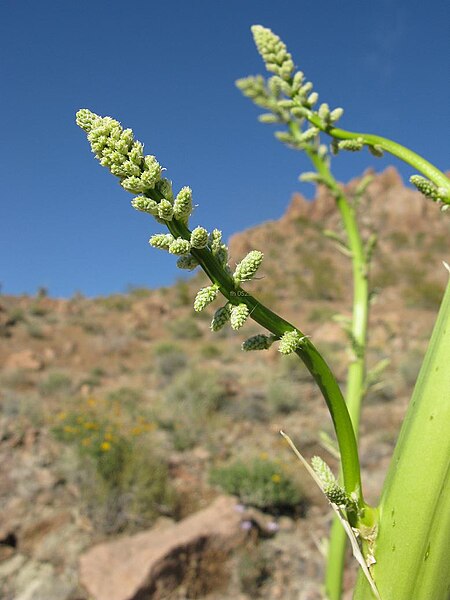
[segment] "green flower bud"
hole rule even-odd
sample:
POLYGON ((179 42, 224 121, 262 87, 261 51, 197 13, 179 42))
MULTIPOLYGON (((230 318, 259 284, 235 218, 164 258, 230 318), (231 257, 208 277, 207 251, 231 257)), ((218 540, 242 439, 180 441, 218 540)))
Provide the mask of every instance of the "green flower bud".
POLYGON ((300 89, 303 83, 304 77, 304 73, 301 71, 297 71, 294 75, 293 77, 292 88, 294 92, 298 92, 300 89))
POLYGON ((231 312, 229 303, 218 309, 215 313, 211 322, 210 328, 214 332, 218 331, 223 328, 230 318, 231 312))
POLYGON ((209 236, 209 245, 211 249, 212 254, 218 259, 221 264, 225 267, 227 266, 228 258, 228 249, 226 245, 222 243, 222 233, 219 229, 214 229, 209 236))
POLYGON ((172 218, 174 213, 174 209, 172 205, 168 200, 164 199, 162 199, 159 204, 158 207, 158 214, 159 218, 166 221, 170 221, 172 218))
POLYGON ((246 340, 242 343, 242 350, 246 351, 261 350, 269 349, 276 337, 272 336, 268 336, 264 334, 258 334, 251 337, 246 340))
POLYGON ((299 137, 298 142, 303 143, 308 142, 316 138, 320 131, 318 128, 314 127, 310 127, 302 133, 299 137))
POLYGON ((312 82, 305 82, 307 83, 303 84, 299 90, 299 95, 307 97, 306 96, 312 91, 313 87, 313 86, 312 82))
POLYGON ((257 49, 266 65, 267 70, 275 73, 284 79, 289 79, 294 69, 294 66, 291 55, 289 54, 285 45, 278 36, 273 33, 270 29, 255 24, 251 29, 257 49))
POLYGON ((336 479, 330 468, 324 460, 318 456, 313 456, 311 460, 311 465, 316 474, 322 483, 323 487, 330 486, 338 484, 337 483, 336 479))
POLYGON ((233 277, 236 283, 238 284, 243 281, 251 280, 257 271, 261 264, 263 259, 263 253, 257 250, 255 250, 248 253, 247 255, 236 267, 233 277))
POLYGON ((302 119, 306 117, 311 114, 310 110, 304 106, 296 106, 291 109, 291 111, 292 115, 300 119, 302 119))
POLYGON ((339 107, 330 112, 329 116, 329 120, 331 123, 335 123, 336 122, 341 118, 344 113, 344 109, 339 107))
POLYGON ((148 188, 143 181, 138 177, 132 176, 128 177, 121 182, 122 187, 126 190, 133 193, 139 193, 143 192, 148 188))
POLYGON ((368 145, 368 148, 371 154, 376 157, 378 158, 383 156, 384 155, 384 151, 382 147, 380 145, 374 144, 376 145, 368 145))
POLYGON ((139 166, 128 160, 123 162, 124 163, 120 166, 122 171, 126 177, 132 177, 130 176, 140 177, 141 173, 141 170, 139 166))
POLYGON ((172 242, 169 247, 169 253, 177 255, 183 255, 189 253, 191 247, 189 241, 183 239, 183 238, 179 237, 172 242))
POLYGON ((91 131, 95 122, 100 120, 99 116, 87 109, 80 109, 76 114, 76 124, 81 128, 87 133, 91 131))
POLYGON ((299 180, 303 182, 314 183, 321 183, 323 182, 323 178, 319 173, 315 172, 305 172, 301 174, 300 173, 299 180))
POLYGON ((148 188, 153 189, 158 181, 161 179, 162 168, 154 156, 148 155, 144 157, 144 170, 141 176, 141 178, 144 183, 148 188))
POLYGON ((424 177, 417 175, 412 175, 409 180, 422 194, 429 198, 433 200, 437 200, 439 195, 438 188, 430 181, 424 177))
POLYGON ((279 344, 279 352, 285 355, 293 353, 300 345, 304 337, 300 336, 299 332, 297 330, 293 330, 285 333, 281 338, 279 344))
POLYGON ((188 254, 181 256, 177 261, 177 267, 181 269, 188 270, 192 270, 196 268, 199 264, 195 257, 190 254, 188 254))
POLYGON ((207 247, 209 237, 206 229, 202 227, 198 226, 192 231, 190 241, 193 248, 201 249, 207 247))
POLYGON ((339 141, 337 145, 340 150, 354 151, 358 151, 361 150, 364 144, 364 140, 361 138, 357 138, 355 139, 343 140, 339 141))
POLYGON ((184 186, 177 195, 174 202, 173 209, 175 218, 181 220, 187 220, 191 214, 192 210, 192 191, 190 187, 184 186))
POLYGON ((319 108, 318 111, 318 115, 322 120, 327 121, 328 121, 330 113, 330 111, 329 107, 327 103, 322 103, 319 108))
POLYGON ((148 213, 152 215, 158 214, 158 205, 156 201, 142 196, 138 196, 131 201, 131 205, 137 210, 148 213))
POLYGON ((219 288, 215 283, 213 285, 200 289, 195 298, 194 303, 194 309, 197 313, 201 311, 212 302, 214 301, 217 296, 219 288))
POLYGON ((216 254, 222 245, 222 233, 219 229, 214 229, 210 234, 209 238, 209 242, 211 250, 213 254, 216 254))
POLYGON ((343 488, 336 483, 324 486, 323 490, 329 501, 336 505, 340 507, 347 508, 351 508, 356 509, 355 503, 349 496, 343 488))
POLYGON ((143 162, 144 157, 143 150, 143 145, 140 141, 135 141, 133 144, 131 149, 129 153, 129 160, 133 163, 139 167, 141 167, 143 162))
POLYGON ((258 120, 262 123, 271 124, 280 122, 280 118, 276 115, 272 113, 265 113, 260 115, 259 114, 258 120))
POLYGON ((169 250, 169 247, 174 240, 173 236, 170 234, 155 234, 150 238, 149 243, 153 247, 166 250, 169 250))
POLYGON ((307 98, 307 102, 309 106, 312 106, 318 102, 319 96, 317 92, 312 92, 307 98))
POLYGON ((172 185, 171 181, 165 178, 161 178, 156 185, 157 190, 162 194, 164 198, 165 198, 171 202, 173 201, 173 196, 172 185))
POLYGON ((274 135, 277 139, 283 143, 294 144, 296 140, 293 137, 290 132, 286 131, 276 131, 274 135))
POLYGON ((236 331, 242 327, 249 316, 250 312, 246 304, 242 303, 238 305, 234 305, 231 309, 230 320, 231 328, 236 331))

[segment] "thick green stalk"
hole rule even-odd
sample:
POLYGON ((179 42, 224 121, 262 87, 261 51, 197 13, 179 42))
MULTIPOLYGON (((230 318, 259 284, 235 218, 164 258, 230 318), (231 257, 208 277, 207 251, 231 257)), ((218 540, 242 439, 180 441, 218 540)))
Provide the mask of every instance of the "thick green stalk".
MULTIPOLYGON (((355 433, 358 440, 359 423, 365 384, 366 366, 366 347, 369 304, 368 271, 369 267, 367 254, 359 231, 355 208, 349 202, 338 185, 324 160, 319 157, 314 151, 306 151, 324 182, 333 194, 346 232, 348 245, 351 254, 353 279, 353 312, 351 326, 351 331, 353 358, 348 369, 346 391, 345 398, 355 433)), ((338 519, 334 516, 330 532, 325 579, 325 590, 329 600, 340 600, 342 593, 342 583, 347 542, 345 531, 338 519)))
MULTIPOLYGON (((329 366, 307 336, 306 336, 300 347, 296 352, 310 372, 318 385, 327 404, 335 429, 341 454, 344 485, 347 492, 356 494, 357 502, 363 514, 366 507, 363 499, 360 476, 360 468, 356 441, 350 416, 340 388, 329 366)), ((213 283, 218 285, 222 294, 232 303, 244 303, 248 306, 252 318, 269 331, 278 337, 287 332, 296 329, 289 322, 283 319, 262 304, 246 291, 236 285, 231 275, 227 273, 208 249, 192 249, 191 251, 213 283)), ((190 232, 186 225, 174 219, 167 223, 169 229, 174 236, 190 240, 190 232)), ((367 516, 370 520, 370 509, 367 516)))
POLYGON ((450 181, 448 177, 431 163, 418 154, 396 142, 378 135, 363 133, 351 132, 328 125, 316 114, 311 111, 305 111, 305 115, 309 122, 334 138, 342 140, 362 139, 364 143, 370 146, 378 147, 407 163, 416 169, 431 181, 438 187, 447 190, 447 198, 442 198, 443 202, 450 204, 450 181))
MULTIPOLYGON (((448 564, 450 553, 450 429, 450 284, 448 284, 431 339, 399 437, 384 486, 379 508, 380 518, 375 550, 376 562, 372 568, 373 577, 383 600, 447 600, 450 596, 450 571, 448 564)), ((373 597, 365 579, 360 574, 353 600, 368 600, 373 597)))

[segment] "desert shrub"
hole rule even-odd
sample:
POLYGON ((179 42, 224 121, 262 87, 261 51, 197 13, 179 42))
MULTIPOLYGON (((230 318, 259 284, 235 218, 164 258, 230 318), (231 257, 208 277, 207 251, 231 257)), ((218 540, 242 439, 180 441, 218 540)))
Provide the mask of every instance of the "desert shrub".
POLYGON ((19 307, 15 307, 8 311, 8 323, 11 325, 15 325, 19 323, 27 321, 26 320, 26 318, 25 313, 23 309, 19 307))
POLYGON ((74 449, 78 457, 83 472, 79 482, 86 509, 96 524, 107 533, 114 533, 123 529, 131 529, 149 524, 160 514, 175 514, 177 509, 177 498, 168 478, 168 468, 166 460, 156 452, 150 436, 156 425, 141 416, 130 417, 122 411, 117 402, 90 398, 70 412, 61 412, 56 417, 52 430, 58 440, 74 449))
POLYGON ((45 316, 49 311, 49 309, 41 303, 39 301, 35 301, 30 305, 29 309, 29 313, 34 316, 39 317, 45 316))
POLYGON ((168 328, 174 337, 178 339, 186 339, 190 340, 195 339, 202 337, 203 333, 196 320, 192 318, 188 317, 189 318, 181 318, 173 320, 168 323, 168 328))
POLYGON ((211 343, 207 343, 207 344, 202 345, 200 349, 200 354, 202 358, 209 359, 217 358, 222 355, 222 351, 221 348, 216 345, 211 343))
POLYGON ((211 371, 198 371, 194 369, 180 373, 166 390, 164 395, 165 413, 165 427, 172 432, 174 447, 181 452, 196 445, 204 436, 213 414, 224 406, 227 395, 225 388, 215 372, 211 371))
POLYGON ((87 333, 93 335, 105 335, 105 327, 100 323, 96 321, 86 319, 82 317, 80 317, 75 320, 74 324, 78 325, 80 327, 87 333))
POLYGON ((167 388, 165 396, 167 401, 174 406, 187 411, 202 415, 207 415, 221 408, 225 402, 226 396, 226 392, 224 386, 215 371, 201 370, 192 369, 178 375, 172 384, 167 388))
POLYGON ((107 400, 112 403, 118 404, 126 410, 131 414, 135 413, 139 404, 143 398, 143 392, 139 389, 124 386, 112 391, 107 394, 107 400))
POLYGON ((127 290, 128 294, 134 298, 139 299, 147 298, 151 295, 151 291, 149 288, 137 286, 129 285, 128 287, 127 285, 127 290))
POLYGON ((245 419, 246 420, 260 422, 266 422, 269 418, 268 403, 267 405, 265 390, 262 388, 255 385, 248 389, 244 389, 242 393, 226 408, 227 412, 234 420, 239 422, 245 419))
POLYGON ((43 339, 46 337, 45 336, 44 332, 39 324, 34 322, 27 322, 26 325, 26 330, 29 336, 35 339, 43 339))
POLYGON ((299 487, 286 473, 280 464, 263 458, 256 458, 249 462, 238 461, 229 465, 214 469, 211 473, 211 482, 219 486, 226 492, 238 496, 243 503, 270 512, 276 512, 295 511, 302 499, 302 494, 299 487))
POLYGON ((270 381, 267 390, 266 399, 270 413, 275 414, 280 413, 287 414, 298 409, 300 404, 300 396, 298 386, 288 380, 279 378, 270 381))
POLYGON ((46 378, 41 381, 38 386, 39 392, 43 395, 51 395, 59 393, 69 392, 72 385, 71 378, 66 374, 62 372, 57 371, 49 373, 46 378))
POLYGON ((116 294, 99 299, 99 303, 107 310, 112 310, 120 312, 124 312, 130 309, 132 305, 132 299, 126 295, 116 294))
POLYGON ((177 345, 170 343, 161 343, 154 347, 154 363, 157 372, 165 378, 170 379, 178 372, 186 367, 187 363, 187 358, 185 352, 177 345))

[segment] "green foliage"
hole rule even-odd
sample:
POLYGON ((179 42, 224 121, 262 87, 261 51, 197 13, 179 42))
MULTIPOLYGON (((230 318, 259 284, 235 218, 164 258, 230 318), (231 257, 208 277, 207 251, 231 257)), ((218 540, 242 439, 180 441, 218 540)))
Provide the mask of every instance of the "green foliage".
POLYGON ((108 310, 112 310, 120 312, 124 312, 130 309, 132 305, 132 299, 124 295, 117 294, 109 296, 100 299, 99 302, 102 306, 108 310))
POLYGON ((168 380, 172 379, 176 373, 182 370, 186 367, 188 361, 185 352, 177 345, 170 343, 160 343, 154 347, 154 364, 158 373, 168 380))
POLYGON ((112 403, 119 405, 124 409, 128 411, 129 414, 135 414, 143 398, 143 392, 139 389, 124 386, 112 391, 107 394, 107 400, 112 403))
POLYGON ((211 473, 211 482, 219 486, 228 493, 237 495, 243 503, 270 512, 296 511, 302 499, 302 493, 299 487, 288 475, 280 464, 264 458, 256 458, 249 462, 238 461, 223 467, 214 469, 211 473))
POLYGON ((215 413, 224 406, 227 396, 226 390, 215 371, 192 369, 188 371, 181 372, 166 389, 164 395, 164 400, 166 416, 164 426, 172 431, 174 445, 177 450, 181 451, 191 448, 204 439, 207 428, 211 425, 211 420, 215 413))
POLYGON ((29 336, 35 339, 44 339, 45 337, 44 331, 43 331, 41 326, 37 323, 32 321, 26 323, 26 329, 29 336))
POLYGON ((287 380, 278 378, 279 379, 272 379, 269 384, 267 390, 267 396, 266 396, 269 409, 272 414, 288 414, 298 409, 301 404, 301 399, 298 386, 287 380))
POLYGON ((171 320, 168 325, 169 330, 176 339, 180 339, 193 340, 202 337, 203 333, 196 320, 189 317, 183 317, 175 320, 171 320))
POLYGON ((70 391, 72 384, 72 380, 66 373, 55 371, 48 374, 46 378, 39 383, 38 388, 41 395, 50 396, 54 394, 67 393, 70 391))
POLYGON ((212 359, 220 357, 222 355, 222 351, 220 347, 216 345, 211 343, 208 343, 201 346, 200 351, 202 358, 207 359, 212 359))
POLYGON ((132 395, 130 389, 123 388, 115 393, 107 400, 88 398, 75 409, 57 414, 52 431, 57 439, 74 449, 84 473, 80 484, 87 509, 97 524, 107 533, 149 525, 159 514, 176 514, 178 502, 175 492, 170 483, 166 460, 155 451, 151 436, 156 426, 141 415, 125 413, 117 400, 132 395))

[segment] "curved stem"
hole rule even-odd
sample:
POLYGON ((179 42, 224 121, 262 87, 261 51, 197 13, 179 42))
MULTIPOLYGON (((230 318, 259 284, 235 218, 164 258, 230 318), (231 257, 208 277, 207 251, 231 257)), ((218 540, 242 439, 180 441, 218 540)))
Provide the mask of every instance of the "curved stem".
MULTIPOLYGON (((305 337, 301 347, 297 349, 296 354, 300 357, 318 385, 329 409, 337 437, 341 455, 344 484, 347 493, 356 495, 358 505, 364 513, 365 505, 361 489, 360 468, 356 440, 350 416, 341 391, 337 382, 329 366, 309 338, 305 337)), ((250 294, 237 285, 231 275, 224 270, 222 266, 208 248, 203 249, 192 249, 192 253, 212 282, 218 285, 221 292, 232 304, 243 303, 249 307, 251 318, 257 322, 277 337, 281 337, 284 333, 297 329, 302 336, 301 331, 266 307, 250 294)), ((190 232, 185 224, 175 219, 166 223, 173 236, 189 240, 190 232)))
POLYGON ((322 131, 334 138, 342 140, 348 140, 361 138, 365 144, 372 146, 377 146, 418 170, 438 187, 443 188, 447 191, 447 198, 442 198, 442 202, 450 204, 450 179, 441 171, 431 163, 418 154, 411 150, 396 142, 378 135, 363 133, 352 132, 342 129, 333 127, 325 124, 322 119, 311 111, 305 111, 305 116, 309 122, 322 131))
MULTIPOLYGON (((323 181, 334 196, 347 237, 348 246, 351 253, 353 278, 353 313, 351 325, 351 335, 353 358, 348 369, 346 391, 346 402, 352 422, 356 438, 358 440, 359 424, 362 402, 364 394, 366 371, 366 348, 369 305, 369 288, 368 281, 369 261, 359 229, 355 209, 349 202, 334 178, 326 162, 312 149, 306 148, 306 152, 323 181)), ((338 519, 334 516, 330 532, 325 577, 325 590, 329 600, 341 600, 343 577, 347 539, 344 529, 338 519)), ((296 128, 296 124, 290 124, 290 131, 295 135, 299 135, 300 131, 296 128)))

